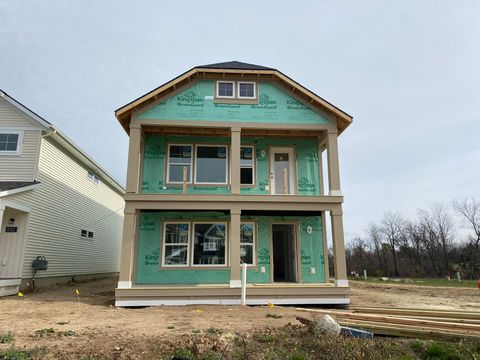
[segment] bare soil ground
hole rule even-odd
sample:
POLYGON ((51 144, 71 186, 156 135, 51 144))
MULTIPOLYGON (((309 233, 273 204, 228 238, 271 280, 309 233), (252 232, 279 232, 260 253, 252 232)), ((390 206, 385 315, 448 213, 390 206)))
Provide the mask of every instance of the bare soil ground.
MULTIPOLYGON (((193 341, 206 342, 223 342, 240 334, 251 334, 260 329, 279 329, 290 323, 294 325, 298 324, 295 316, 300 314, 292 307, 276 307, 261 306, 253 307, 215 306, 156 307, 132 309, 115 308, 113 304, 115 282, 113 278, 86 283, 79 283, 27 294, 23 297, 15 296, 0 298, 0 336, 11 332, 17 349, 35 349, 34 357, 43 358, 150 358, 152 347, 158 355, 193 341), (79 303, 74 289, 80 290, 79 303), (200 339, 199 334, 205 335, 200 339)), ((389 285, 352 282, 351 300, 353 305, 372 306, 388 306, 442 309, 480 310, 480 290, 469 288, 427 287, 407 285, 389 285)), ((12 345, 0 342, 0 353, 12 345)))

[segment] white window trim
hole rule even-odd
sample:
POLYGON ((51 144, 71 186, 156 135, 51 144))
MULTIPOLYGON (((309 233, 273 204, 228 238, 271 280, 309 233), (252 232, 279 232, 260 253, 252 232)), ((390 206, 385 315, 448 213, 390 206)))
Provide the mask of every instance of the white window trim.
POLYGON ((215 86, 215 90, 216 98, 234 99, 236 96, 236 90, 235 81, 217 80, 215 86), (223 96, 219 95, 219 83, 228 83, 232 84, 232 96, 223 96))
POLYGON ((190 249, 192 229, 193 227, 191 222, 185 221, 169 221, 163 222, 163 226, 162 249, 162 262, 161 260, 162 267, 188 267, 190 263, 190 249), (168 246, 172 246, 185 245, 184 243, 178 244, 179 243, 171 244, 166 244, 166 231, 167 225, 172 224, 188 224, 187 245, 187 255, 186 264, 165 264, 165 260, 166 248, 168 246))
MULTIPOLYGON (((252 225, 253 233, 253 243, 242 243, 240 237, 240 246, 244 245, 251 246, 252 246, 252 264, 247 264, 247 266, 256 266, 256 223, 251 221, 244 221, 246 222, 241 222, 241 226, 243 224, 250 224, 252 225)), ((241 261, 241 256, 240 259, 241 261)))
POLYGON ((219 144, 196 144, 195 147, 195 154, 194 158, 195 168, 195 184, 210 185, 228 185, 229 183, 229 166, 230 168, 229 159, 229 149, 227 145, 219 144), (226 181, 224 182, 199 182, 197 179, 198 174, 197 167, 197 162, 198 158, 197 153, 197 148, 200 147, 225 147, 226 151, 226 157, 225 155, 226 162, 225 177, 226 181))
POLYGON ((240 99, 256 99, 257 97, 256 82, 244 81, 238 81, 237 84, 237 98, 240 99), (243 96, 240 95, 240 84, 253 84, 253 97, 243 96))
POLYGON ((17 147, 16 151, 14 151, 0 150, 0 155, 11 155, 16 156, 21 155, 22 151, 23 139, 24 131, 20 130, 2 129, 0 127, 0 134, 18 134, 18 140, 17 147))
MULTIPOLYGON (((166 170, 167 179, 166 183, 169 184, 183 184, 183 181, 178 182, 174 181, 170 181, 170 147, 173 146, 190 146, 191 148, 190 169, 190 174, 189 179, 186 184, 192 184, 192 178, 194 158, 194 153, 192 152, 196 151, 193 144, 175 144, 171 143, 173 144, 168 144, 167 163, 167 172, 166 170)), ((183 164, 175 164, 175 163, 172 165, 185 165, 183 164)))
POLYGON ((206 221, 198 221, 196 222, 192 222, 192 235, 191 239, 192 243, 191 250, 191 267, 227 267, 229 266, 227 253, 229 254, 228 250, 229 248, 228 231, 229 233, 228 222, 206 221), (225 264, 194 264, 194 252, 195 248, 193 245, 195 235, 194 233, 196 224, 223 224, 225 227, 225 245, 224 254, 225 264))
POLYGON ((87 170, 87 179, 96 185, 99 185, 100 183, 100 179, 98 175, 94 172, 90 170, 87 170), (90 177, 90 172, 93 176, 93 178, 90 177))
MULTIPOLYGON (((250 186, 254 186, 256 183, 255 173, 256 161, 256 150, 254 145, 241 145, 241 148, 249 147, 252 148, 252 166, 251 164, 252 172, 252 183, 250 184, 244 184, 240 183, 240 185, 246 187, 250 186)), ((240 168, 250 168, 250 166, 241 165, 241 159, 240 161, 240 168)))

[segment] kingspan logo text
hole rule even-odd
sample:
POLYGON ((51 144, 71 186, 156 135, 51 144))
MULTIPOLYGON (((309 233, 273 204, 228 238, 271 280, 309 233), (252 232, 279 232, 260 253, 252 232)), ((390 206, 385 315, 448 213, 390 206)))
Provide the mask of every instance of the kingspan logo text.
POLYGON ((189 91, 181 95, 177 96, 178 105, 185 106, 203 106, 204 102, 204 98, 198 95, 193 91, 189 91))

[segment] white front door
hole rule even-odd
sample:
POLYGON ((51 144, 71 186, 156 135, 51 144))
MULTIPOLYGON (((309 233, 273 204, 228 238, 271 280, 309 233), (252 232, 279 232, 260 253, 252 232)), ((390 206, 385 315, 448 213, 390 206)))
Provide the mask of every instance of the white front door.
POLYGON ((271 194, 280 195, 285 195, 294 194, 295 188, 295 161, 293 148, 289 147, 272 147, 270 150, 270 176, 271 194))
POLYGON ((27 224, 27 219, 28 213, 23 212, 12 208, 6 207, 4 211, 0 232, 0 286, 3 280, 10 279, 20 279, 22 270, 23 256, 25 237, 25 228, 27 224))

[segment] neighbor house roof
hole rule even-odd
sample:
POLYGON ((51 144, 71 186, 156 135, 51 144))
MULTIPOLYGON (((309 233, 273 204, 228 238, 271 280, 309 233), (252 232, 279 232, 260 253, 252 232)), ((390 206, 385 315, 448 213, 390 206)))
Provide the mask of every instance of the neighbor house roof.
POLYGON ((117 181, 113 177, 85 152, 54 125, 43 118, 9 95, 4 91, 0 89, 0 97, 28 116, 32 120, 40 125, 40 127, 62 146, 78 160, 94 172, 112 186, 119 193, 123 194, 125 191, 122 185, 117 181))
POLYGON ((166 97, 173 92, 192 81, 199 79, 211 78, 212 75, 217 75, 224 76, 228 75, 253 76, 257 79, 262 80, 273 80, 278 81, 312 106, 321 109, 337 120, 337 124, 338 132, 340 133, 351 124, 353 117, 331 103, 327 101, 289 77, 276 69, 263 66, 234 61, 233 61, 196 66, 171 80, 165 83, 116 110, 115 115, 127 133, 129 133, 129 126, 131 113, 134 108, 154 102, 162 98, 166 97))
POLYGON ((20 192, 32 189, 36 187, 40 184, 40 182, 34 181, 30 182, 29 180, 28 182, 22 181, 0 181, 0 197, 13 194, 14 193, 20 192))

